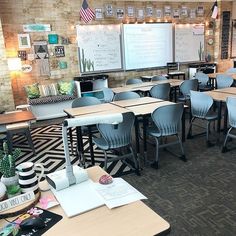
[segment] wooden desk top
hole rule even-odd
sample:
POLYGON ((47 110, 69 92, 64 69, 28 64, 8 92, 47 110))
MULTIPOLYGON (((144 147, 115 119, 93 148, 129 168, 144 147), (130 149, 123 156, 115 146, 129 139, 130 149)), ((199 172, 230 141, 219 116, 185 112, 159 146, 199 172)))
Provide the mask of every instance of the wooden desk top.
POLYGON ((236 87, 227 87, 229 88, 225 88, 213 90, 211 90, 217 92, 228 93, 234 95, 236 95, 236 87))
POLYGON ((205 93, 212 97, 213 99, 213 100, 217 101, 221 101, 225 102, 228 96, 229 97, 236 97, 236 93, 235 95, 229 93, 217 91, 216 90, 212 91, 214 90, 210 91, 204 92, 205 93))
POLYGON ((32 112, 30 111, 24 111, 20 112, 16 112, 5 114, 1 114, 0 117, 0 125, 4 125, 9 124, 23 122, 27 121, 36 120, 36 119, 32 112))
POLYGON ((183 81, 184 80, 170 79, 166 79, 168 80, 164 80, 149 82, 144 82, 140 84, 135 84, 129 85, 113 88, 112 89, 114 93, 117 93, 129 91, 149 91, 151 87, 155 86, 154 85, 166 83, 170 83, 171 87, 176 87, 180 85, 183 81))
POLYGON ((94 114, 98 112, 109 111, 115 110, 118 111, 119 107, 116 106, 110 103, 104 103, 96 105, 88 106, 73 108, 68 108, 63 111, 71 117, 79 116, 84 115, 94 114))
POLYGON ((143 97, 139 98, 126 100, 115 101, 111 102, 112 104, 122 107, 136 106, 146 104, 159 102, 163 101, 163 100, 151 97, 143 97))
POLYGON ((151 114, 156 108, 167 105, 175 104, 175 103, 167 101, 163 101, 161 102, 151 103, 142 105, 134 106, 130 106, 125 109, 132 111, 136 116, 140 115, 144 115, 151 114))
MULTIPOLYGON (((141 201, 137 201, 117 208, 110 209, 105 206, 100 207, 85 213, 69 218, 65 214, 63 210, 59 205, 49 209, 50 211, 63 216, 63 219, 56 224, 42 235, 49 236, 61 235, 72 236, 93 236, 97 235, 110 236, 119 236, 123 235, 136 236, 151 236, 170 231, 170 224, 162 218, 156 213, 141 201)), ((87 169, 89 177, 97 183, 101 175, 106 174, 104 170, 97 166, 87 169)), ((40 185, 44 189, 48 188, 46 180, 40 183, 40 185)), ((42 196, 52 195, 51 190, 46 192, 42 192, 42 196)), ((0 225, 1 227, 7 223, 6 221, 0 219, 0 225)), ((13 219, 7 219, 12 221, 13 219)), ((79 202, 79 195, 78 200, 79 202)))
POLYGON ((235 81, 236 79, 236 73, 226 73, 220 72, 222 73, 212 73, 208 74, 209 78, 214 79, 215 79, 217 75, 224 74, 231 76, 235 81))

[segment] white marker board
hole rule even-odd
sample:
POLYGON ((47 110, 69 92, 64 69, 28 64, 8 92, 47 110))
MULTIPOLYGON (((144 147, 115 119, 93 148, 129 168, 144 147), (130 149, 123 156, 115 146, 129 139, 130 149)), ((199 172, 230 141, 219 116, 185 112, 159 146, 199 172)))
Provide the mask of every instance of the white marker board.
POLYGON ((175 61, 178 62, 190 62, 204 60, 204 25, 186 24, 176 24, 175 29, 175 61), (202 48, 201 59, 199 55, 200 51, 200 45, 202 48))
POLYGON ((154 24, 127 24, 123 25, 123 32, 124 54, 124 66, 126 70, 149 68, 162 66, 166 66, 167 62, 173 62, 173 41, 172 37, 173 33, 172 24, 170 23, 156 23, 154 24))
POLYGON ((89 73, 107 71, 118 70, 122 69, 121 43, 121 30, 120 25, 116 24, 117 25, 77 25, 77 36, 79 51, 79 59, 80 63, 81 73, 89 73))

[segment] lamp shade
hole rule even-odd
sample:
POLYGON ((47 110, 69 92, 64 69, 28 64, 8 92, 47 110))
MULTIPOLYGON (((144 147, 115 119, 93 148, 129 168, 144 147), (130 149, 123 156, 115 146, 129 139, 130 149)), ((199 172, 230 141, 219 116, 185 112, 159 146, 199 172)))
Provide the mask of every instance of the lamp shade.
POLYGON ((19 58, 8 58, 7 61, 8 65, 8 69, 11 71, 17 71, 21 70, 22 63, 21 65, 21 59, 19 58))

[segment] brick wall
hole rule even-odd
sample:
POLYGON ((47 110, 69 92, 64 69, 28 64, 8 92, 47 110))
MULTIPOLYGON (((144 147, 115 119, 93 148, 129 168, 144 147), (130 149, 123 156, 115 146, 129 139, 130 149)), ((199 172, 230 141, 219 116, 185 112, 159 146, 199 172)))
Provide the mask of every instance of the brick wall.
MULTIPOLYGON (((82 2, 81 0, 60 0, 50 1, 40 0, 36 1, 32 0, 0 0, 0 12, 5 41, 7 57, 13 57, 17 56, 18 45, 17 34, 23 33, 22 24, 38 23, 51 24, 52 32, 30 33, 31 41, 44 40, 48 40, 48 33, 52 34, 54 33, 70 39, 70 45, 64 45, 65 49, 65 57, 59 59, 53 56, 49 57, 51 76, 39 76, 36 69, 35 62, 31 63, 27 61, 27 63, 32 65, 33 69, 31 73, 19 73, 12 76, 12 84, 15 104, 21 104, 26 102, 26 98, 24 90, 25 85, 37 82, 47 81, 53 79, 59 80, 60 79, 70 80, 75 76, 80 74, 78 63, 76 35, 76 25, 81 23, 79 17, 79 12, 82 2), (60 60, 66 61, 68 65, 67 69, 59 69, 58 64, 60 60)), ((189 2, 134 1, 118 1, 96 0, 89 0, 89 3, 92 8, 104 7, 105 4, 112 4, 114 9, 119 6, 127 10, 127 6, 132 6, 136 8, 144 8, 148 6, 155 8, 162 8, 166 5, 170 5, 172 9, 184 6, 191 8, 197 8, 199 5, 204 6, 205 12, 204 17, 198 17, 193 20, 188 18, 184 19, 173 19, 172 22, 183 23, 202 23, 210 20, 210 10, 212 6, 212 2, 206 2, 196 3, 195 1, 189 2)), ((150 75, 160 73, 166 73, 166 70, 157 71, 156 69, 151 71, 140 71, 109 73, 109 86, 115 86, 123 84, 127 78, 143 75, 150 75)), ((220 27, 220 19, 216 21, 215 36, 215 43, 212 47, 206 43, 207 52, 216 57, 212 59, 217 61, 219 47, 220 27)), ((122 22, 114 17, 105 17, 101 20, 93 21, 92 24, 99 24, 120 23, 122 22)), ((232 2, 224 2, 223 9, 228 9, 232 7, 232 2)), ((232 60, 227 60, 227 63, 224 62, 224 67, 230 67, 232 60)), ((54 45, 48 44, 49 53, 52 52, 54 45)), ((33 48, 26 49, 27 53, 33 53, 33 48)), ((187 70, 187 66, 182 66, 180 70, 187 70)), ((0 94, 1 101, 3 96, 0 94)), ((222 63, 218 61, 220 65, 222 63)))

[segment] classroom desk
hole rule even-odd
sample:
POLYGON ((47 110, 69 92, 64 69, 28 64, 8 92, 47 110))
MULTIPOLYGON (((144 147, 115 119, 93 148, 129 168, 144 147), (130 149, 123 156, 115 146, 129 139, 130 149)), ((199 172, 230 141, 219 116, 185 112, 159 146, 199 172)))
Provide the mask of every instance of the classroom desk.
POLYGON ((213 89, 216 88, 216 76, 221 74, 225 74, 231 76, 235 81, 236 79, 236 73, 226 73, 220 72, 222 73, 212 73, 208 74, 210 81, 211 86, 213 89))
MULTIPOLYGON (((232 88, 234 87, 230 88, 226 88, 213 90, 205 92, 203 93, 205 93, 212 97, 214 101, 215 101, 219 103, 218 112, 217 131, 220 132, 220 128, 222 112, 222 103, 225 102, 226 102, 227 97, 234 96, 236 97, 236 88, 232 88), (232 92, 235 91, 235 93, 232 92)), ((228 114, 227 112, 227 108, 225 108, 224 115, 224 133, 228 132, 227 131, 227 118, 228 114)))
POLYGON ((30 111, 23 111, 19 112, 16 112, 4 114, 0 114, 0 125, 5 125, 9 124, 22 122, 36 120, 36 119, 32 112, 30 111))
POLYGON ((183 81, 184 80, 170 79, 166 79, 168 80, 164 80, 149 82, 144 82, 140 84, 134 84, 123 86, 118 87, 114 88, 110 88, 112 89, 114 93, 117 93, 129 91, 141 91, 146 92, 150 90, 154 85, 166 83, 170 83, 171 87, 178 87, 183 81))
MULTIPOLYGON (((112 209, 111 210, 105 206, 100 207, 85 213, 69 218, 65 214, 63 210, 59 205, 49 209, 50 211, 63 216, 62 220, 60 221, 42 235, 47 236, 59 236, 63 235, 72 236, 94 236, 98 235, 109 236, 122 236, 120 235, 140 236, 167 235, 170 231, 170 224, 141 201, 136 201, 136 202, 112 209)), ((107 173, 99 167, 95 166, 87 169, 89 178, 98 183, 100 176, 107 173)), ((51 190, 46 192, 42 192, 42 196, 52 195, 51 190)), ((47 185, 46 181, 44 181, 39 184, 46 190, 47 185)), ((4 226, 7 222, 3 220, 0 220, 0 226, 4 226)), ((80 197, 78 195, 78 202, 80 197)), ((12 218, 7 220, 13 220, 12 218)))
MULTIPOLYGON (((175 104, 175 103, 167 101, 163 101, 161 102, 153 103, 137 106, 133 106, 127 107, 127 109, 132 111, 135 115, 136 116, 142 116, 143 118, 143 136, 144 154, 146 158, 147 148, 147 141, 146 129, 148 121, 147 117, 156 109, 163 106, 168 105, 175 104)), ((182 118, 182 140, 184 143, 185 139, 185 113, 184 111, 182 118)))

